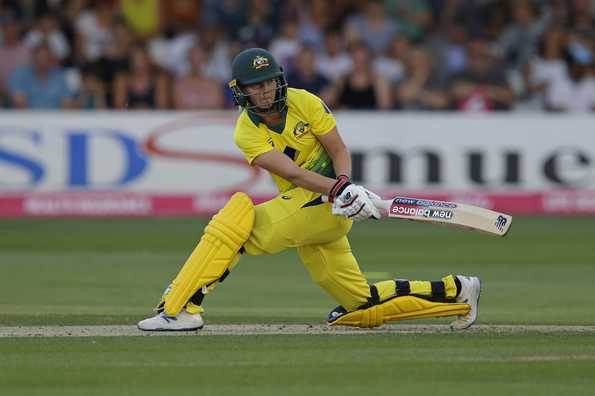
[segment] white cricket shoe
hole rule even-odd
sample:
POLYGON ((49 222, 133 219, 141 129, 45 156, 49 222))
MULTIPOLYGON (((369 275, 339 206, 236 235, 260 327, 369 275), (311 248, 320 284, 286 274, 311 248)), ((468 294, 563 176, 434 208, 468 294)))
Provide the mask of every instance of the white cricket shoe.
POLYGON ((168 316, 163 312, 160 313, 155 316, 143 320, 138 322, 137 326, 140 330, 147 331, 190 331, 202 329, 204 322, 200 314, 190 314, 183 309, 176 317, 168 316))
POLYGON ((478 277, 457 275, 457 277, 461 285, 461 290, 459 294, 456 298, 456 303, 468 303, 471 307, 469 314, 458 316, 458 319, 451 323, 450 326, 452 330, 461 330, 466 329, 475 323, 478 313, 478 308, 481 290, 481 282, 478 277))

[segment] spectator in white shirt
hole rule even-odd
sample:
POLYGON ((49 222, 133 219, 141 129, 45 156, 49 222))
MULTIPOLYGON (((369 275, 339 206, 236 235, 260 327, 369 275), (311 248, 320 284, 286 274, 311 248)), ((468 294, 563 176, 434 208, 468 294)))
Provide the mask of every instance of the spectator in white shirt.
POLYGON ((71 49, 69 44, 63 32, 59 29, 57 20, 55 16, 51 14, 45 14, 40 17, 32 30, 27 33, 24 40, 27 47, 32 48, 37 47, 43 43, 47 43, 54 57, 61 62, 65 60, 70 55, 71 49))
POLYGON ((335 30, 329 30, 326 34, 324 40, 324 51, 317 59, 317 68, 323 76, 332 81, 336 81, 342 78, 348 74, 352 67, 352 61, 343 44, 342 37, 339 31, 335 30))
POLYGON ((288 71, 291 69, 292 63, 299 52, 301 46, 298 34, 299 27, 297 21, 289 19, 281 23, 281 29, 280 36, 276 38, 271 42, 270 51, 277 61, 288 71))

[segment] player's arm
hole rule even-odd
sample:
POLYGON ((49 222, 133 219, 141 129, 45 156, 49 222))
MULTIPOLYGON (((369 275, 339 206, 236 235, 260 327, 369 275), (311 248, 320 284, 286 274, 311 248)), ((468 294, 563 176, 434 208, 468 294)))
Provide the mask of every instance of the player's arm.
POLYGON ((316 173, 299 167, 284 154, 276 150, 272 150, 259 155, 254 159, 253 164, 258 166, 289 181, 293 184, 306 189, 310 191, 317 192, 324 194, 328 194, 337 181, 337 180, 320 175, 316 173))
POLYGON ((351 160, 351 156, 349 151, 338 132, 336 127, 333 127, 329 132, 323 135, 316 136, 329 155, 331 157, 336 175, 345 175, 349 178, 351 177, 352 167, 351 160))

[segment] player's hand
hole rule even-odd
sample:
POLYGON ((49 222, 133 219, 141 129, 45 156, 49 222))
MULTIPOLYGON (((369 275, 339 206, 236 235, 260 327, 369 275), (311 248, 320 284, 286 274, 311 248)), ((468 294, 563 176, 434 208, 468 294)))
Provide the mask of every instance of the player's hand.
POLYGON ((371 199, 380 199, 379 196, 359 185, 349 184, 334 198, 332 209, 333 214, 347 217, 355 221, 359 221, 372 218, 377 219, 381 218, 380 212, 373 203, 371 199))

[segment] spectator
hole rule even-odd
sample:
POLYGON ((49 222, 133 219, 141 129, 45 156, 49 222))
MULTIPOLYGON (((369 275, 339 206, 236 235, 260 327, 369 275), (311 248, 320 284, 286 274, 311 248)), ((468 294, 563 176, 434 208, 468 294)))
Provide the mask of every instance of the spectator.
POLYGON ((387 109, 391 108, 391 100, 389 88, 382 76, 376 73, 372 70, 370 50, 364 45, 360 43, 353 43, 350 51, 353 65, 351 72, 344 78, 337 83, 333 96, 340 108, 360 110, 387 109))
POLYGON ((27 108, 36 110, 45 109, 50 109, 71 108, 73 104, 72 95, 66 81, 63 69, 57 65, 50 48, 46 43, 43 43, 33 49, 32 56, 32 64, 18 68, 14 72, 11 77, 9 82, 12 98, 12 103, 13 107, 23 109, 27 108))
POLYGON ((176 81, 173 88, 173 95, 174 107, 177 109, 219 109, 224 107, 224 94, 222 84, 205 76, 204 71, 207 61, 204 49, 200 46, 193 46, 188 52, 188 56, 191 67, 191 73, 186 77, 181 78, 176 81))
POLYGON ((391 83, 395 84, 403 79, 405 70, 405 61, 412 48, 410 41, 406 36, 396 36, 391 42, 389 47, 384 55, 375 59, 373 65, 376 72, 383 76, 384 79, 391 83))
POLYGON ((406 78, 398 85, 397 94, 397 101, 400 108, 406 110, 446 110, 449 105, 449 99, 446 90, 446 86, 444 82, 439 80, 436 75, 432 73, 432 68, 431 59, 423 49, 417 48, 412 50, 406 61, 406 78))
POLYGON ((546 109, 552 111, 569 111, 582 112, 595 111, 595 78, 592 72, 595 62, 595 58, 593 54, 593 49, 588 46, 588 39, 580 35, 573 33, 569 37, 567 46, 564 55, 567 71, 568 72, 549 82, 546 94, 546 109))
MULTIPOLYGON (((111 86, 115 78, 118 74, 127 70, 128 66, 128 55, 133 45, 133 37, 131 31, 123 21, 116 21, 112 26, 111 32, 113 39, 107 44, 103 53, 97 60, 93 68, 102 82, 107 86, 111 86)), ((108 97, 108 102, 111 103, 111 98, 108 97)))
POLYGON ((227 83, 231 78, 231 54, 233 53, 233 49, 228 41, 222 35, 223 32, 217 27, 211 25, 200 30, 199 35, 201 45, 205 51, 207 60, 205 74, 207 77, 227 83))
POLYGON ((153 61, 161 68, 167 71, 177 77, 181 77, 190 73, 190 65, 188 61, 187 51, 194 45, 198 43, 197 33, 191 30, 182 31, 172 37, 166 36, 159 36, 152 39, 148 42, 148 47, 153 61))
POLYGON ((286 71, 290 71, 293 60, 298 56, 301 45, 298 36, 298 23, 294 20, 288 19, 281 23, 281 34, 271 42, 270 51, 275 58, 282 66, 286 71))
POLYGON ((106 98, 105 85, 98 77, 99 74, 97 68, 91 65, 83 65, 80 71, 81 83, 80 90, 74 99, 74 107, 85 110, 100 110, 106 108, 106 98))
POLYGON ((0 48, 0 59, 3 59, 0 63, 0 103, 9 97, 8 83, 11 76, 15 69, 29 64, 30 60, 30 50, 23 42, 20 37, 21 31, 21 23, 12 17, 6 20, 2 25, 2 40, 0 48))
POLYGON ((272 4, 267 0, 251 0, 247 12, 247 22, 238 32, 238 40, 246 47, 267 47, 273 36, 272 21, 272 4))
POLYGON ((451 93, 458 109, 465 111, 479 111, 510 110, 516 97, 508 84, 503 67, 495 59, 489 48, 488 42, 481 38, 475 38, 468 44, 468 63, 466 69, 461 73, 454 76, 451 88, 451 93))
POLYGON ((335 81, 344 77, 350 70, 352 66, 351 58, 345 50, 340 32, 337 30, 330 30, 325 34, 324 45, 324 52, 317 59, 317 68, 323 76, 332 81, 335 81))
POLYGON ((555 99, 551 97, 552 93, 552 87, 558 85, 560 81, 567 78, 567 67, 563 57, 564 42, 566 39, 563 31, 559 28, 552 28, 546 32, 544 36, 539 42, 537 55, 530 62, 527 69, 526 78, 526 83, 530 96, 536 99, 540 107, 544 109, 551 108, 551 103, 554 103, 555 99))
POLYGON ((25 44, 30 48, 39 46, 42 42, 46 42, 50 48, 54 57, 62 62, 70 55, 71 49, 69 44, 64 34, 58 27, 58 22, 55 16, 51 14, 45 14, 40 17, 32 30, 29 31, 25 37, 25 44))
POLYGON ((332 6, 338 6, 338 4, 332 4, 326 0, 312 0, 305 8, 302 1, 297 0, 297 6, 299 13, 299 41, 315 48, 317 52, 321 51, 324 44, 324 33, 328 28, 331 22, 331 14, 337 11, 334 7, 331 11, 332 6))
POLYGON ((500 36, 497 42, 497 47, 502 58, 506 60, 507 64, 515 70, 520 71, 526 65, 533 55, 538 43, 540 37, 544 31, 550 18, 549 11, 542 14, 540 18, 535 18, 535 13, 530 3, 527 0, 514 2, 513 11, 513 21, 504 31, 500 36))
POLYGON ((208 26, 198 31, 183 31, 171 38, 162 37, 154 38, 149 44, 151 56, 155 63, 172 74, 176 77, 183 77, 191 74, 191 66, 188 55, 188 51, 192 47, 200 44, 205 54, 205 60, 206 64, 203 70, 203 74, 208 78, 227 82, 230 78, 231 74, 230 63, 230 50, 229 43, 222 36, 222 31, 215 26, 208 26))
POLYGON ((348 42, 355 41, 361 41, 372 50, 373 54, 383 54, 398 30, 395 22, 387 16, 383 3, 379 0, 369 0, 364 5, 364 12, 355 15, 348 19, 346 27, 346 34, 348 42))
POLYGON ((287 74, 288 85, 295 88, 305 89, 321 97, 326 103, 330 98, 330 93, 329 89, 330 85, 330 81, 327 79, 316 70, 316 56, 314 48, 305 46, 301 49, 295 63, 295 68, 287 74))
POLYGON ((84 62, 93 62, 105 55, 106 50, 113 42, 112 24, 113 20, 113 5, 108 1, 95 0, 91 9, 81 12, 76 21, 76 44, 79 58, 84 62))
POLYGON ((447 22, 444 28, 433 33, 427 38, 426 45, 431 55, 433 64, 442 66, 434 69, 440 79, 449 79, 454 75, 461 73, 466 67, 467 60, 466 45, 469 37, 461 23, 447 22))
POLYGON ((167 108, 169 103, 168 88, 168 80, 166 75, 162 72, 158 71, 151 61, 148 54, 144 48, 140 47, 135 47, 131 52, 129 59, 129 71, 118 75, 114 82, 114 106, 119 109, 163 109, 167 108))

